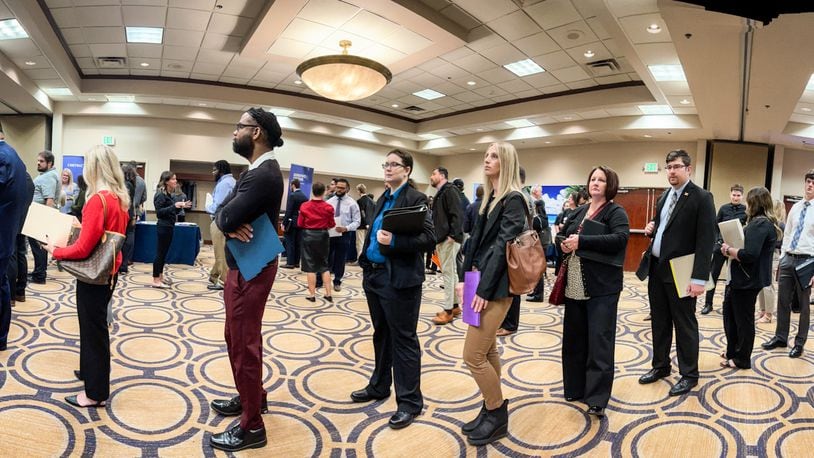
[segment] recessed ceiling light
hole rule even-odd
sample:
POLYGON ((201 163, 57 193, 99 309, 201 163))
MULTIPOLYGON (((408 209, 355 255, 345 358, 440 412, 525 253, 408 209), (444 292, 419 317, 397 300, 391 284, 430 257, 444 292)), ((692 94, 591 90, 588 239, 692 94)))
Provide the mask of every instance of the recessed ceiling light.
POLYGON ((412 93, 414 95, 423 98, 427 100, 432 100, 443 97, 446 95, 431 89, 425 89, 420 91, 412 93))
POLYGON ((28 35, 16 19, 10 19, 6 20, 0 21, 0 40, 7 40, 14 39, 27 38, 28 35))
POLYGON ((546 144, 550 144, 553 142, 549 141, 545 141, 544 143, 546 144))
POLYGON ((469 148, 469 151, 476 151, 476 148, 469 148))
POLYGON ((483 128, 477 128, 476 131, 480 132, 484 130, 483 128))
POLYGON ((302 83, 302 81, 300 80, 295 80, 294 83, 296 85, 301 85, 302 83))
POLYGON ((646 29, 649 33, 655 34, 660 33, 662 29, 661 28, 658 24, 653 23, 649 25, 646 29))
POLYGON ((32 61, 24 61, 25 65, 30 66, 32 66, 36 65, 36 62, 32 61))
POLYGON ((681 99, 679 103, 683 105, 687 105, 691 103, 688 99, 681 99))
POLYGON ((139 65, 142 67, 149 67, 150 65, 149 63, 145 62, 141 62, 139 65))
POLYGON ((163 41, 163 28, 155 27, 126 27, 126 38, 128 43, 138 43, 161 44, 163 41))
POLYGON ((44 90, 48 95, 55 96, 69 96, 73 95, 69 88, 63 87, 58 87, 54 88, 45 88, 44 90))
POLYGON ((638 108, 643 114, 648 115, 656 115, 673 114, 672 109, 667 105, 639 105, 638 108))
POLYGON ((391 107, 393 108, 397 108, 400 106, 397 104, 392 104, 391 107))
POLYGON ((649 65, 648 68, 656 81, 686 81, 686 77, 684 73, 682 65, 649 65))
POLYGON ((587 58, 591 58, 595 56, 595 54, 592 50, 588 50, 584 52, 584 56, 587 58))
POLYGON ((531 59, 523 60, 504 65, 504 69, 505 68, 513 73, 518 76, 521 77, 538 73, 545 72, 545 69, 544 69, 531 59))
POLYGON ((107 100, 110 102, 134 102, 135 100, 135 96, 131 95, 106 95, 107 100))
POLYGON ((468 80, 467 85, 472 86, 476 85, 477 83, 474 81, 469 81, 468 80))
POLYGON ((567 120, 571 120, 574 118, 571 116, 564 116, 563 119, 567 120))
POLYGON ((810 91, 814 90, 814 74, 812 74, 806 86, 805 90, 810 91))
POLYGON ((652 138, 652 135, 648 134, 644 134, 643 137, 648 138, 652 138))
POLYGON ((807 107, 803 107, 802 106, 801 111, 807 112, 811 112, 812 110, 812 109, 807 107))
POLYGON ((508 124, 513 127, 517 128, 530 127, 534 126, 535 125, 526 119, 516 119, 518 120, 514 120, 506 121, 506 124, 508 124))

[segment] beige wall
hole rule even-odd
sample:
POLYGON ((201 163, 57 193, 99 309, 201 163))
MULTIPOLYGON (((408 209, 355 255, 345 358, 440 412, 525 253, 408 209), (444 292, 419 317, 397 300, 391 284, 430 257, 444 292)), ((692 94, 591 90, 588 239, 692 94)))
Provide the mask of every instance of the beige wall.
MULTIPOLYGON (((526 168, 527 184, 565 185, 586 183, 589 170, 596 165, 606 165, 612 168, 619 174, 622 187, 663 187, 667 185, 666 176, 663 170, 657 174, 646 174, 642 172, 645 162, 657 162, 662 168, 667 153, 671 150, 680 148, 687 150, 695 164, 697 143, 693 142, 622 142, 520 150, 519 153, 521 164, 526 168)), ((463 155, 440 157, 440 164, 449 170, 450 178, 459 177, 465 181, 465 192, 471 199, 472 189, 471 183, 482 182, 482 152, 463 155)), ((695 179, 702 184, 703 179, 695 179)))
MULTIPOLYGON (((63 153, 67 155, 82 154, 93 145, 101 142, 103 135, 113 135, 116 141, 115 148, 120 160, 138 160, 146 162, 145 179, 149 189, 154 188, 162 171, 169 169, 170 159, 214 162, 220 159, 225 159, 233 163, 246 162, 232 152, 232 124, 182 120, 171 121, 151 118, 107 116, 65 116, 61 140, 63 153)), ((389 148, 327 136, 317 135, 289 131, 284 133, 284 146, 276 150, 281 167, 287 171, 291 163, 314 167, 317 177, 343 176, 349 179, 354 186, 361 180, 376 192, 383 188, 378 182, 382 176, 381 164, 389 148)), ((427 184, 429 175, 438 160, 433 156, 418 153, 415 157, 415 175, 420 183, 427 184)), ((152 194, 148 194, 148 207, 152 208, 152 194)))
POLYGON ((752 187, 765 185, 768 154, 768 147, 764 145, 759 145, 723 142, 713 142, 711 172, 709 191, 713 193, 716 209, 729 202, 730 187, 734 184, 740 184, 744 189, 743 197, 752 187))
POLYGON ((784 195, 803 196, 804 176, 806 171, 810 169, 814 168, 814 151, 790 149, 786 148, 784 153, 783 170, 781 185, 780 199, 784 195))
MULTIPOLYGON (((6 137, 6 142, 16 150, 23 161, 29 173, 34 177, 37 175, 36 162, 38 153, 44 150, 47 143, 46 117, 39 115, 26 115, 24 116, 6 116, 0 117, 0 122, 6 137)), ((55 160, 57 168, 61 165, 61 160, 55 160)))

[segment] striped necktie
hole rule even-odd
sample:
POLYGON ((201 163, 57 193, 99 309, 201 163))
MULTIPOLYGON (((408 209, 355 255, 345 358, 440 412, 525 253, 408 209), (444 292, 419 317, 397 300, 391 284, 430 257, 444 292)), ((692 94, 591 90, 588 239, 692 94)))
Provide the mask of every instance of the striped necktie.
POLYGON ((794 232, 792 240, 790 246, 790 252, 796 249, 804 227, 805 223, 805 219, 808 207, 810 206, 810 202, 806 201, 802 210, 794 232))
POLYGON ((671 194, 671 199, 664 224, 667 224, 670 220, 671 215, 674 209, 678 199, 678 195, 676 191, 672 189, 671 194))

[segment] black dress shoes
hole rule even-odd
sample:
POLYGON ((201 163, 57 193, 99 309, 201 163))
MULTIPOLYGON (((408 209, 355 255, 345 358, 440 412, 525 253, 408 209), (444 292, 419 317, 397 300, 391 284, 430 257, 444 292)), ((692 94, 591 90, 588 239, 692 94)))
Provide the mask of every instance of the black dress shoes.
POLYGON ((299 266, 295 265, 289 264, 284 264, 286 265, 281 266, 282 268, 289 269, 293 269, 299 266))
POLYGON ((73 372, 77 380, 83 381, 83 378, 80 371, 78 370, 74 370, 73 372))
POLYGON ((567 396, 566 395, 565 400, 568 402, 572 402, 576 401, 581 400, 581 397, 567 396))
POLYGON ((639 378, 638 382, 641 384, 650 384, 670 375, 671 372, 669 368, 665 369, 658 369, 654 368, 639 378))
POLYGON ((210 445, 214 448, 228 452, 234 452, 251 448, 259 448, 264 447, 267 443, 266 433, 265 429, 261 427, 256 430, 243 430, 240 426, 236 426, 220 434, 215 434, 210 437, 210 445))
POLYGON ((705 304, 700 313, 703 315, 707 315, 708 314, 713 310, 711 302, 710 304, 705 304))
POLYGON ((380 400, 385 399, 389 397, 389 393, 385 396, 374 396, 366 388, 364 389, 358 390, 351 393, 351 399, 355 402, 359 403, 368 402, 376 400, 380 400))
POLYGON ((694 387, 698 385, 698 381, 683 377, 670 389, 669 394, 671 396, 677 396, 688 392, 694 387))
POLYGON ((787 342, 775 336, 767 342, 763 343, 761 347, 766 350, 769 350, 777 348, 783 348, 787 347, 787 342))
POLYGON ((397 411, 389 420, 388 424, 390 428, 395 429, 401 429, 406 427, 410 425, 418 414, 414 414, 402 411, 397 411))
POLYGON ((208 286, 207 284, 207 289, 213 291, 219 291, 224 289, 224 287, 222 285, 218 284, 209 284, 208 286))
POLYGON ((590 415, 596 416, 596 417, 600 418, 604 417, 604 408, 597 406, 592 406, 588 409, 587 413, 590 415))
MULTIPOLYGON (((240 400, 240 396, 236 396, 228 400, 222 399, 213 400, 210 404, 211 409, 223 416, 236 416, 242 414, 242 406, 240 400)), ((264 414, 268 413, 267 397, 264 395, 262 400, 260 412, 264 414)))
POLYGON ((803 346, 801 345, 794 345, 790 352, 789 353, 789 357, 792 358, 799 358, 803 353, 803 346))

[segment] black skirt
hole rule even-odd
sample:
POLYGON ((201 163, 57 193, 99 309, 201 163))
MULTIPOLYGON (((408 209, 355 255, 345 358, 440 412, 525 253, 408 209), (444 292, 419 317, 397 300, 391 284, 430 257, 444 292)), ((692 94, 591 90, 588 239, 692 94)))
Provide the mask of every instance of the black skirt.
POLYGON ((330 245, 330 241, 327 229, 305 229, 300 233, 302 234, 301 245, 302 250, 301 257, 301 271, 309 273, 321 273, 329 270, 328 263, 330 245))

